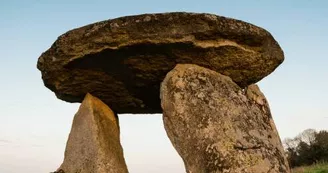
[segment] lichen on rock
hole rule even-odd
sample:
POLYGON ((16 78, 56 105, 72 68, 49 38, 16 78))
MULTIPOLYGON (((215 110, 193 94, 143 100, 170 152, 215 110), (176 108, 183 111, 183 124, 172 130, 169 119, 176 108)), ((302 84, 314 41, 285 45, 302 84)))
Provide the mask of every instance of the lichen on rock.
POLYGON ((223 172, 232 173, 288 173, 289 169, 278 133, 274 125, 268 105, 264 96, 255 84, 244 90, 228 77, 206 68, 195 65, 187 64, 182 65, 177 65, 172 71, 168 73, 161 85, 161 103, 163 110, 164 127, 173 145, 184 161, 187 172, 208 173, 219 173, 223 172))
POLYGON ((41 72, 45 86, 54 92, 58 98, 70 102, 81 102, 87 92, 99 98, 112 108, 116 113, 161 113, 159 94, 160 83, 168 72, 174 68, 176 64, 182 64, 187 63, 200 65, 228 76, 241 87, 245 87, 260 80, 272 72, 284 59, 283 51, 270 33, 259 27, 242 21, 211 14, 187 13, 178 12, 172 13, 148 14, 122 17, 95 23, 72 30, 60 36, 47 51, 40 56, 37 66, 41 72))
POLYGON ((126 173, 128 172, 126 164, 124 159, 122 147, 120 143, 118 117, 113 113, 111 109, 100 100, 90 94, 87 94, 74 118, 68 141, 66 147, 64 160, 57 172, 60 173, 126 173))

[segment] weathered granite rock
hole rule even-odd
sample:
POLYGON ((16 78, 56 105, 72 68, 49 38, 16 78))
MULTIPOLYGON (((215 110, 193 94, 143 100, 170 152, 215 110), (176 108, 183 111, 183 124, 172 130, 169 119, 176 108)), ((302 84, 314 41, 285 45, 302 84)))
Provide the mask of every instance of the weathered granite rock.
POLYGON ((64 161, 57 172, 70 173, 126 173, 128 172, 123 155, 123 150, 120 143, 118 118, 107 105, 97 98, 92 96, 91 94, 87 94, 74 118, 71 131, 69 137, 66 148, 64 161))
POLYGON ((290 172, 284 153, 280 139, 273 122, 267 101, 256 85, 249 86, 245 91, 236 84, 228 77, 211 70, 195 65, 178 65, 170 72, 169 72, 161 85, 161 103, 163 110, 164 125, 167 133, 173 145, 184 161, 187 173, 286 173, 290 172))
POLYGON ((168 72, 177 64, 191 63, 203 66, 231 77, 240 87, 245 87, 260 80, 272 72, 283 61, 284 57, 282 50, 269 32, 261 28, 242 21, 209 14, 183 13, 165 13, 161 14, 147 14, 135 16, 129 16, 100 22, 72 30, 60 36, 50 48, 40 56, 37 66, 41 71, 45 86, 55 92, 57 97, 68 102, 81 102, 85 94, 89 92, 103 101, 118 113, 158 113, 162 111, 160 106, 159 91, 160 83, 168 72))

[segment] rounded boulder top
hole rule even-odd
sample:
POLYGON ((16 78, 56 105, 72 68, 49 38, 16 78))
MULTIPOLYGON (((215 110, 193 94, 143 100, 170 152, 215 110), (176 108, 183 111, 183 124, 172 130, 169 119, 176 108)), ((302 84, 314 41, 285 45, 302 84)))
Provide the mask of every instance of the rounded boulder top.
POLYGON ((59 37, 48 50, 39 57, 37 66, 41 73, 45 86, 54 92, 58 98, 70 102, 81 102, 86 94, 90 93, 103 101, 117 113, 161 113, 159 93, 160 84, 168 72, 174 68, 176 64, 196 64, 213 70, 229 77, 241 87, 245 87, 260 80, 275 70, 284 60, 283 52, 278 44, 268 31, 256 26, 242 21, 210 14, 177 12, 171 13, 146 14, 133 16, 128 16, 99 22, 71 30, 59 37))

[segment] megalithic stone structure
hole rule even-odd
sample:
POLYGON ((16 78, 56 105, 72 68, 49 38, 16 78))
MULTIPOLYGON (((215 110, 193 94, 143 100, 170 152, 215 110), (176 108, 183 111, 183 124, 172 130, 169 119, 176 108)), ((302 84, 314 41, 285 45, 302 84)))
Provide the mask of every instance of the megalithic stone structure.
POLYGON ((270 113, 269 105, 258 87, 254 84, 274 71, 284 61, 284 54, 279 45, 269 32, 262 28, 242 21, 206 13, 194 13, 174 12, 120 17, 95 23, 71 30, 58 37, 51 47, 38 58, 37 68, 41 71, 44 84, 60 99, 69 102, 83 102, 75 117, 66 149, 64 162, 58 171, 69 173, 127 172, 119 139, 119 129, 118 120, 114 113, 164 113, 164 124, 168 135, 177 151, 183 159, 188 173, 217 173, 221 172, 266 173, 287 173, 289 170, 279 137, 270 113))
POLYGON ((211 70, 195 65, 184 64, 186 65, 177 65, 172 71, 168 73, 161 86, 161 103, 163 110, 164 125, 167 133, 173 145, 182 158, 185 164, 187 173, 286 173, 290 172, 289 168, 279 136, 273 123, 269 107, 263 94, 259 91, 258 87, 253 85, 248 87, 246 91, 241 88, 228 77, 211 70))
POLYGON ((74 118, 70 134, 67 143, 64 160, 57 172, 66 173, 128 173, 127 167, 124 159, 122 147, 120 143, 120 134, 118 120, 117 116, 113 113, 111 109, 100 100, 90 94, 87 94, 74 118))

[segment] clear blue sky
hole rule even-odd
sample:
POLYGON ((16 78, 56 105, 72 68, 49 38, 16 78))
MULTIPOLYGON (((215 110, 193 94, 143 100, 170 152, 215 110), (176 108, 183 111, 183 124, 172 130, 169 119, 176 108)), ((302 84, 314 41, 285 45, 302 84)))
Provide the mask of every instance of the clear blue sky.
MULTIPOLYGON (((322 0, 313 1, 305 0, 246 1, 242 0, 236 1, 205 0, 199 1, 184 0, 176 1, 170 0, 160 1, 148 0, 128 1, 124 0, 116 1, 110 1, 58 0, 54 1, 38 0, 21 1, 13 0, 0 0, 0 91, 1 95, 0 104, 0 173, 34 173, 54 171, 62 161, 66 142, 73 117, 78 108, 79 104, 70 104, 57 99, 53 93, 43 86, 40 73, 36 68, 37 59, 42 52, 48 49, 58 36, 71 29, 98 21, 121 16, 144 13, 178 11, 201 12, 212 13, 243 20, 265 28, 272 33, 285 52, 285 62, 273 73, 260 82, 260 86, 270 103, 273 116, 281 138, 293 137, 306 128, 328 129, 328 106, 327 102, 328 94, 327 90, 328 86, 328 1, 322 0)), ((165 133, 160 115, 121 115, 120 120, 122 139, 126 160, 131 173, 139 173, 154 172, 158 173, 177 172, 184 172, 183 163, 171 145, 165 133)))

